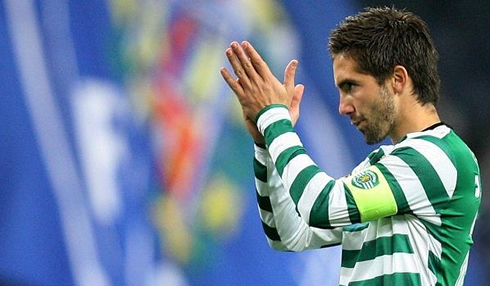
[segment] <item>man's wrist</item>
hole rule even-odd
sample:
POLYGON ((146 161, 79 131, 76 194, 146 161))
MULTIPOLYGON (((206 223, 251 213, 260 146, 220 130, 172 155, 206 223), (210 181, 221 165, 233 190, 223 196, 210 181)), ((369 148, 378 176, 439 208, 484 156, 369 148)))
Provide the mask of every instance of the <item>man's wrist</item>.
POLYGON ((271 104, 267 106, 266 106, 257 113, 255 117, 255 122, 257 123, 259 119, 259 117, 269 110, 273 108, 286 108, 284 109, 288 110, 288 107, 286 105, 282 104, 271 104))
POLYGON ((294 129, 292 125, 291 118, 288 108, 284 105, 278 104, 270 105, 265 108, 258 114, 257 121, 257 127, 259 131, 264 137, 266 146, 269 147, 273 140, 280 135, 284 133, 290 132, 294 132, 294 129))
MULTIPOLYGON (((280 104, 273 104, 265 107, 258 113, 256 117, 256 121, 257 127, 260 133, 265 136, 265 129, 277 121, 283 120, 287 120, 291 121, 291 117, 288 109, 286 105, 280 104)), ((264 141, 267 143, 267 140, 264 141)))

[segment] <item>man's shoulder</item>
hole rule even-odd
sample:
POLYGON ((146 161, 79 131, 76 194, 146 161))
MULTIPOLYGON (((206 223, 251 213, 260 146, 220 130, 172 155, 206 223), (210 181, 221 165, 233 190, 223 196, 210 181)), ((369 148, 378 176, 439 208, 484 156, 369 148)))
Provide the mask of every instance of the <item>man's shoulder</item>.
POLYGON ((440 149, 453 161, 461 157, 466 157, 473 158, 474 154, 467 144, 464 141, 452 128, 446 125, 442 125, 430 130, 414 133, 407 137, 407 140, 397 146, 397 148, 419 146, 421 145, 431 149, 440 149))

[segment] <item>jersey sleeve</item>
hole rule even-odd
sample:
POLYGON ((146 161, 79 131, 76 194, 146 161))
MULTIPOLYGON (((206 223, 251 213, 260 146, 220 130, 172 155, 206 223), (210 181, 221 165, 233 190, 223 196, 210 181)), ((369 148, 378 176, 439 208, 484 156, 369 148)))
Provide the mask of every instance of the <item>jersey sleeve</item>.
POLYGON ((257 125, 260 131, 264 136, 269 153, 279 176, 282 180, 286 194, 290 197, 294 205, 294 210, 304 221, 307 225, 326 229, 350 225, 356 223, 369 221, 397 214, 398 210, 397 202, 382 172, 375 165, 356 174, 336 180, 321 170, 308 155, 292 126, 289 113, 286 106, 280 105, 270 105, 262 110, 257 116, 257 125))
POLYGON ((350 192, 353 197, 361 217, 361 221, 369 221, 381 218, 387 216, 398 214, 398 206, 390 185, 384 175, 378 167, 375 165, 356 173, 353 174, 341 179, 344 183, 345 188, 350 192))
POLYGON ((295 210, 295 206, 292 200, 285 190, 281 179, 267 150, 255 145, 254 168, 257 200, 259 213, 263 228, 269 244, 273 248, 277 250, 288 251, 300 251, 336 245, 340 244, 342 235, 342 229, 324 229, 312 227, 306 224, 306 222, 298 216, 295 210))
MULTIPOLYGON (((382 172, 391 189, 398 206, 398 213, 403 214, 412 214, 426 221, 436 225, 441 225, 441 215, 450 213, 448 207, 458 184, 458 177, 463 174, 457 170, 458 164, 454 156, 453 151, 442 139, 434 136, 422 136, 417 138, 411 138, 400 143, 397 146, 389 155, 383 158, 376 163, 377 168, 382 172)), ((468 177, 473 178, 470 174, 468 177)))

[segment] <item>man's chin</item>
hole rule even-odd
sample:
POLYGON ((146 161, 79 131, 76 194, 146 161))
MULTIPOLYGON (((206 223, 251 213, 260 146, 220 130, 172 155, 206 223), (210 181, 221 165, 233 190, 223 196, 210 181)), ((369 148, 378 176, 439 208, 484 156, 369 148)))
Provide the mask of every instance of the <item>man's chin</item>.
POLYGON ((369 145, 374 145, 379 143, 383 141, 386 137, 385 135, 384 137, 378 136, 369 136, 372 134, 367 134, 366 132, 362 131, 361 131, 363 134, 365 142, 369 145))

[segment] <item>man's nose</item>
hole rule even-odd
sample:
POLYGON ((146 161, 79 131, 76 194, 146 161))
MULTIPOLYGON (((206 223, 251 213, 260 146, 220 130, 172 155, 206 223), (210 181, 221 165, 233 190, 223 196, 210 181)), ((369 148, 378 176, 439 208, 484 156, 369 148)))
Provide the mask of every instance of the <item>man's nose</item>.
POLYGON ((339 104, 339 113, 342 115, 348 115, 354 112, 354 106, 349 102, 341 98, 339 104))

